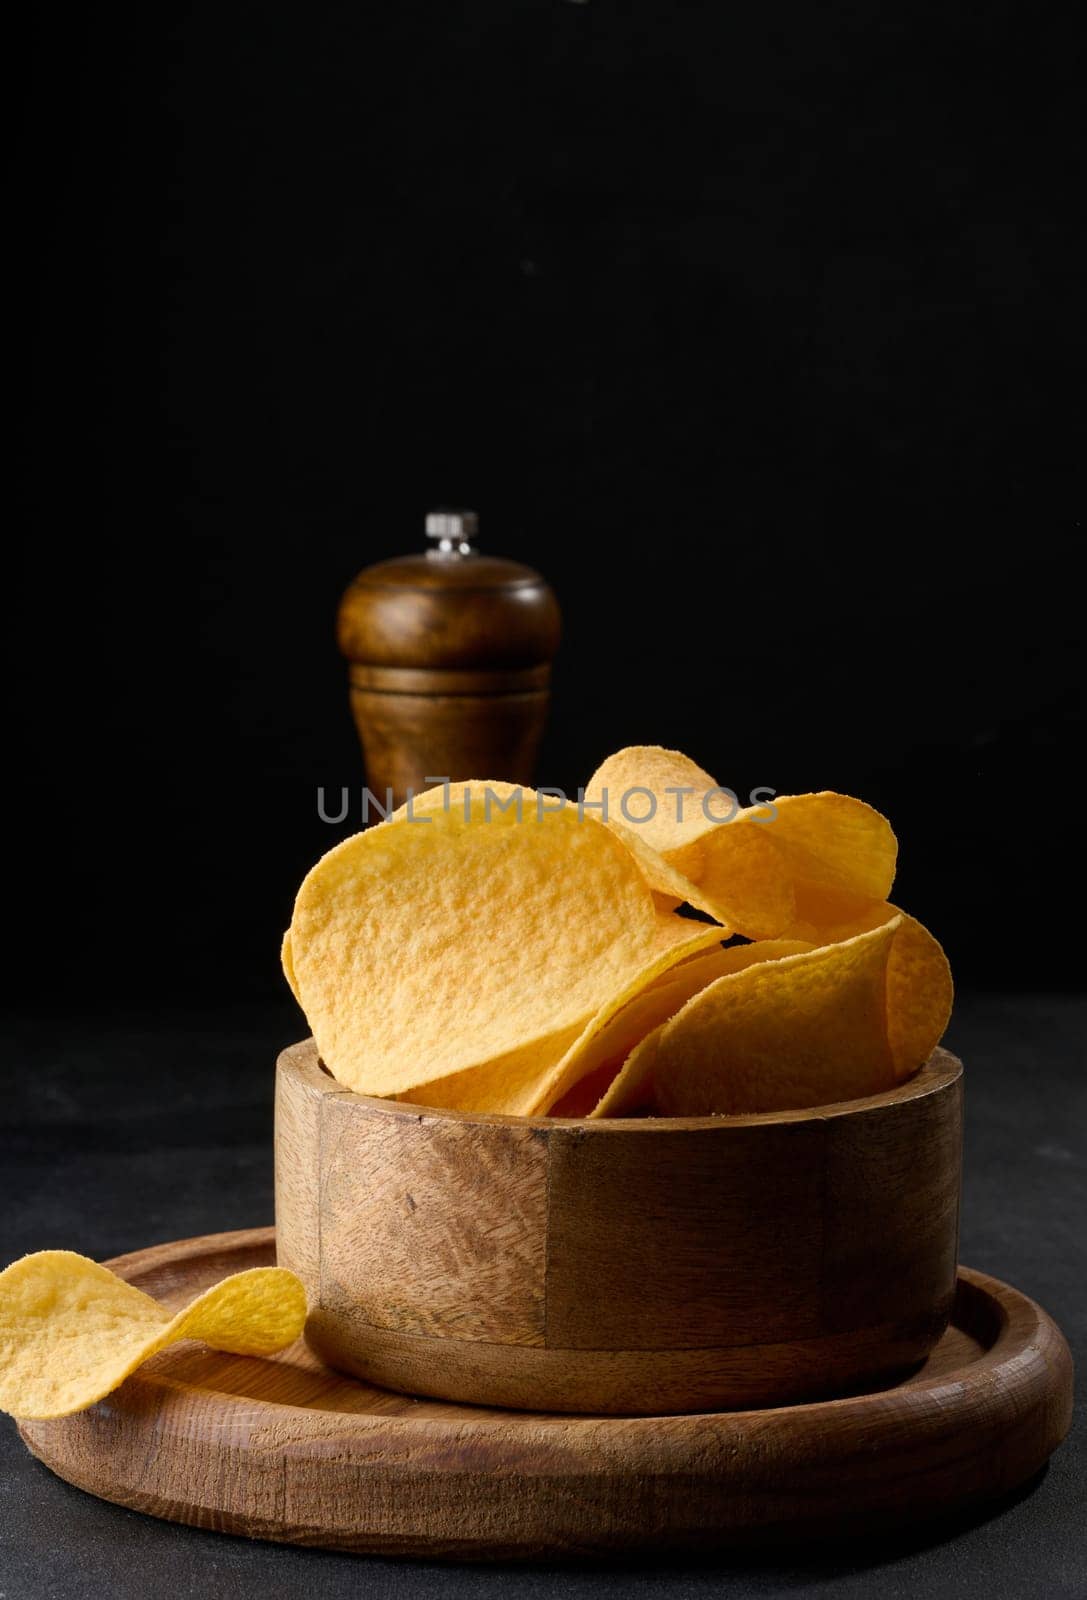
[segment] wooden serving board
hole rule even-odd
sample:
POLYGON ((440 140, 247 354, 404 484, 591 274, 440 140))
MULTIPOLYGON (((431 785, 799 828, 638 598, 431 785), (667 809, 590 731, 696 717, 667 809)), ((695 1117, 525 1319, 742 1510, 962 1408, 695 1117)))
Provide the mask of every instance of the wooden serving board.
MULTIPOLYGON (((188 1342, 159 1354, 104 1402, 67 1419, 22 1424, 21 1434, 33 1453, 64 1479, 103 1498, 170 1520, 270 1540, 379 1554, 474 1559, 598 1554, 611 1551, 701 1550, 762 1539, 802 1538, 892 1528, 977 1505, 1018 1487, 1042 1466, 1069 1428, 1072 1394, 1072 1362, 1060 1330, 1034 1301, 992 1278, 963 1269, 951 1328, 920 1371, 879 1393, 758 1411, 630 1418, 519 1413, 401 1396, 340 1375, 323 1366, 301 1341, 273 1361, 231 1357, 188 1342)), ((110 1262, 122 1275, 173 1308, 230 1272, 274 1261, 272 1228, 175 1242, 110 1262)))

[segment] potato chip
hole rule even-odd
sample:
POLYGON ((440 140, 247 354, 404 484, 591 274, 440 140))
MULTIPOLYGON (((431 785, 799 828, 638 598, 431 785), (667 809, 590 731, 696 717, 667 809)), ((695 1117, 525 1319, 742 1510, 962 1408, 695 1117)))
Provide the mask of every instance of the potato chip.
POLYGON ((668 863, 695 882, 696 904, 730 928, 752 940, 779 936, 795 918, 795 892, 788 869, 770 840, 768 827, 741 812, 733 822, 713 826, 713 832, 673 853, 668 863))
POLYGON ((642 840, 635 829, 612 823, 611 828, 632 853, 642 873, 662 908, 670 909, 685 903, 713 917, 721 927, 721 936, 724 937, 733 931, 722 919, 716 904, 701 892, 697 884, 678 870, 642 840))
MULTIPOLYGON (((671 1115, 733 1114, 792 1109, 872 1095, 890 1088, 902 1075, 888 1042, 885 1020, 888 960, 900 922, 895 918, 876 929, 847 940, 769 962, 758 962, 708 985, 640 1045, 629 1065, 630 1076, 652 1072, 658 1110, 671 1115)), ((928 1041, 925 1057, 938 1040, 928 1041)))
MULTIPOLYGON (((944 1033, 952 1010, 953 988, 948 960, 937 941, 918 921, 891 905, 877 904, 848 923, 824 931, 824 948, 881 928, 892 934, 884 971, 883 1028, 891 1062, 882 1087, 905 1080, 925 1062, 944 1033)), ((595 1073, 591 1084, 577 1086, 576 1097, 555 1108, 556 1115, 620 1116, 654 1104, 654 1071, 663 1030, 659 1027, 643 1049, 635 1047, 618 1073, 595 1073)), ((797 940, 764 941, 722 953, 735 959, 734 970, 817 947, 797 940)), ((807 1025, 798 1022, 794 1042, 781 1041, 780 1060, 787 1064, 793 1054, 803 1051, 807 1025)), ((729 1044, 727 1014, 720 1035, 723 1049, 729 1044)), ((792 1090, 787 1087, 778 1097, 793 1107, 792 1090)), ((834 979, 844 981, 848 971, 843 966, 834 979)), ((840 1081, 835 1098, 847 1097, 840 1081)), ((816 1090, 821 1099, 829 1084, 816 1090)), ((661 1099, 667 1103, 670 1097, 666 1089, 661 1099)), ((878 1048, 874 1058, 886 1059, 878 1048)), ((858 1093, 877 1092, 873 1089, 858 1089, 858 1093)))
POLYGON ((771 804, 742 808, 701 769, 680 753, 653 747, 630 747, 607 759, 588 782, 587 799, 598 804, 607 796, 609 826, 639 839, 638 859, 653 889, 659 889, 661 874, 652 861, 654 853, 695 886, 687 901, 748 938, 801 937, 839 913, 844 903, 853 915, 886 898, 893 881, 898 844, 887 820, 860 800, 831 793, 778 797, 771 804))
MULTIPOLYGON (((629 1052, 614 1052, 603 1068, 596 1067, 554 1111, 554 1115, 621 1116, 653 1105, 654 1093, 652 1071, 655 1059, 652 1051, 641 1051, 632 1045, 629 1052)), ((685 963, 668 980, 667 1008, 660 1006, 661 1022, 675 1015, 689 999, 719 977, 742 971, 752 965, 802 953, 812 948, 807 942, 795 940, 779 940, 738 946, 685 963), (683 983, 688 970, 693 969, 694 983, 683 983)))
POLYGON ((625 991, 660 960, 660 970, 721 935, 674 916, 663 917, 630 851, 609 828, 533 792, 500 783, 452 785, 447 810, 441 789, 412 801, 413 822, 405 812, 337 846, 314 867, 299 890, 290 931, 290 966, 325 1066, 338 1080, 359 1093, 408 1097, 419 1087, 476 1068, 496 1067, 515 1084, 551 1066, 605 1002, 625 991))
POLYGON ((898 1079, 904 1079, 921 1065, 943 1034, 951 1015, 954 993, 952 978, 946 955, 933 935, 916 919, 892 905, 879 902, 819 930, 820 943, 842 942, 896 920, 897 927, 888 960, 886 979, 886 1018, 887 1034, 898 1079))
MULTIPOLYGON (((554 1070, 543 1079, 531 1110, 536 1113, 551 1113, 556 1104, 567 1097, 580 1081, 610 1066, 614 1075, 635 1047, 650 1032, 677 1012, 691 997, 717 978, 746 966, 754 958, 748 953, 759 947, 741 946, 728 949, 710 949, 686 961, 631 997, 619 997, 601 1009, 554 1070)), ((787 947, 788 952, 806 947, 796 942, 787 947)))
POLYGON ((954 988, 949 964, 943 949, 931 933, 916 919, 888 905, 882 910, 900 919, 888 961, 887 976, 887 1033, 897 1079, 901 1082, 922 1066, 942 1037, 950 1019, 954 996, 954 988))
POLYGON ((715 785, 711 777, 679 752, 644 746, 627 748, 610 757, 595 771, 585 790, 589 804, 607 804, 606 824, 628 842, 654 890, 683 894, 684 899, 725 926, 748 937, 769 937, 783 929, 795 916, 795 904, 786 868, 751 818, 728 824, 714 820, 735 810, 725 796, 714 796, 715 785), (674 883, 677 872, 686 885, 674 883))
MULTIPOLYGON (((809 926, 817 943, 822 925, 840 916, 844 907, 855 916, 874 902, 883 903, 894 879, 898 844, 887 820, 859 799, 830 792, 811 794, 779 797, 773 802, 777 813, 768 821, 757 821, 765 808, 750 807, 701 843, 706 858, 701 877, 701 891, 720 901, 728 894, 731 905, 748 892, 745 885, 734 880, 732 836, 753 828, 770 845, 786 878, 793 903, 791 917, 776 930, 780 937, 807 937, 809 926)), ((765 924, 766 918, 761 901, 755 901, 765 924)))
MULTIPOLYGON (((859 799, 830 792, 794 796, 779 796, 772 802, 776 815, 762 825, 775 848, 784 856, 797 893, 819 891, 884 901, 893 885, 897 860, 897 841, 887 819, 859 799)), ((753 807, 746 815, 753 815, 765 808, 753 807)))
POLYGON ((470 814, 473 801, 486 788, 495 796, 494 806, 507 806, 519 791, 522 796, 521 814, 525 814, 524 795, 530 796, 527 814, 531 816, 535 804, 534 791, 518 788, 502 780, 471 780, 466 782, 442 783, 410 796, 406 802, 394 810, 385 821, 394 822, 405 820, 412 821, 425 816, 446 811, 455 811, 459 814, 470 814))
POLYGON ((679 981, 683 994, 671 1009, 663 1008, 659 993, 661 980, 674 970, 685 975, 696 964, 690 958, 708 950, 712 959, 723 932, 719 927, 703 925, 668 914, 661 918, 657 951, 623 989, 613 994, 588 1022, 551 1039, 549 1052, 517 1053, 420 1086, 400 1098, 428 1106, 481 1113, 524 1115, 541 1113, 585 1072, 592 1069, 593 1042, 615 1015, 631 1008, 628 1029, 632 1026, 623 1054, 716 972, 694 980, 689 975, 679 981))
POLYGON ((604 760, 586 785, 586 801, 598 805, 607 799, 607 824, 634 828, 647 847, 670 859, 675 852, 698 840, 715 825, 704 818, 701 798, 715 788, 715 779, 680 752, 654 746, 635 746, 622 749, 604 760), (651 816, 648 795, 656 803, 651 816))
POLYGON ((281 953, 281 960, 282 968, 292 994, 297 1001, 301 1002, 297 981, 294 974, 290 931, 289 928, 282 938, 281 953))
POLYGON ((281 1268, 258 1268, 234 1274, 211 1288, 176 1315, 101 1265, 73 1252, 51 1250, 25 1256, 0 1273, 0 1408, 22 1419, 39 1420, 64 1416, 86 1408, 112 1391, 140 1364, 167 1345, 181 1339, 199 1339, 219 1350, 246 1355, 269 1355, 287 1347, 301 1335, 307 1313, 304 1287, 293 1273, 281 1268))
POLYGON ((583 1030, 582 1023, 576 1023, 526 1048, 518 1048, 478 1065, 416 1086, 395 1096, 398 1100, 427 1107, 485 1114, 518 1114, 532 1100, 537 1083, 550 1072, 583 1030))

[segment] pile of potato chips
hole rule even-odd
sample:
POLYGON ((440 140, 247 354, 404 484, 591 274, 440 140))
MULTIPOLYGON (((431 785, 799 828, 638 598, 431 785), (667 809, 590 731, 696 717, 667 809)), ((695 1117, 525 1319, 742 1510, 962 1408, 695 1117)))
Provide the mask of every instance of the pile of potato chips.
POLYGON ((876 1094, 907 1078, 926 1061, 947 1025, 953 996, 949 966, 937 941, 915 920, 888 903, 898 847, 887 819, 859 800, 832 793, 782 797, 731 814, 714 779, 677 751, 635 746, 608 758, 589 781, 580 807, 493 781, 443 785, 323 856, 303 882, 283 949, 284 968, 328 1070, 354 1092, 471 1112, 572 1116, 736 1114, 799 1108, 876 1094), (682 904, 712 921, 677 914, 682 904))

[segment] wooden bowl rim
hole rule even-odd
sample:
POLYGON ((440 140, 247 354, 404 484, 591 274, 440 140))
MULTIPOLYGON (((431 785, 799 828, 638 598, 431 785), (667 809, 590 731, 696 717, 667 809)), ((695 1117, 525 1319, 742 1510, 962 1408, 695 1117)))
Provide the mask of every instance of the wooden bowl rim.
POLYGON ((280 1067, 305 1079, 318 1092, 359 1103, 369 1111, 408 1121, 445 1120, 482 1126, 534 1128, 542 1131, 573 1130, 601 1137, 624 1133, 687 1132, 787 1124, 805 1124, 882 1109, 943 1091, 962 1078, 963 1068, 960 1058, 938 1045, 924 1065, 908 1079, 877 1095, 794 1110, 744 1114, 679 1117, 590 1118, 467 1112, 404 1101, 360 1095, 335 1080, 318 1056, 315 1040, 311 1037, 285 1048, 278 1057, 280 1067))

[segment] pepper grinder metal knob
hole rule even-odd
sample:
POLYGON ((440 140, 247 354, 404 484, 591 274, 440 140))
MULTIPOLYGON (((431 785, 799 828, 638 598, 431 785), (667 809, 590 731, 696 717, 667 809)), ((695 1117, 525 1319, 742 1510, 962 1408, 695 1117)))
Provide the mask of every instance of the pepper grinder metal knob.
POLYGON ((471 542, 478 532, 478 519, 475 513, 470 511, 437 511, 426 514, 425 529, 427 538, 436 542, 428 549, 427 554, 433 559, 459 559, 476 553, 471 542))
POLYGON ((560 612, 552 589, 536 571, 519 563, 481 554, 474 546, 478 523, 473 511, 434 511, 426 517, 427 552, 382 562, 359 573, 342 598, 338 619, 338 642, 348 662, 351 706, 362 745, 369 787, 382 802, 388 790, 396 804, 427 787, 427 779, 489 778, 530 784, 549 704, 551 665, 560 637, 560 612))

